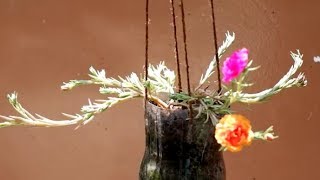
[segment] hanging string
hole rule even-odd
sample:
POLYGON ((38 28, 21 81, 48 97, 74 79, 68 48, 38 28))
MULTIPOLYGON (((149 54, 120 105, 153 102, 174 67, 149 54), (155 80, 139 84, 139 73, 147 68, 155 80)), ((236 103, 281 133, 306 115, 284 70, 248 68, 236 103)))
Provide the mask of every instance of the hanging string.
MULTIPOLYGON (((146 19, 145 20, 145 81, 149 80, 148 79, 148 75, 149 55, 148 53, 149 49, 148 50, 149 46, 149 0, 146 0, 145 15, 146 19)), ((148 90, 145 86, 145 106, 146 108, 146 104, 148 99, 148 90)))
POLYGON ((188 54, 187 47, 187 42, 186 27, 185 18, 184 5, 183 0, 180 0, 180 5, 182 16, 183 33, 184 48, 185 56, 186 69, 187 81, 188 94, 191 95, 190 79, 189 68, 188 54))
POLYGON ((214 41, 215 55, 216 64, 218 76, 218 93, 222 92, 221 91, 221 81, 220 68, 220 64, 218 54, 217 36, 216 33, 216 25, 215 18, 214 7, 213 0, 209 0, 210 2, 212 17, 212 23, 213 31, 214 41))
POLYGON ((174 47, 175 55, 176 63, 177 67, 178 79, 178 92, 181 92, 182 90, 181 75, 180 64, 180 60, 178 48, 177 31, 176 19, 174 3, 173 0, 170 0, 171 7, 170 9, 172 17, 173 27, 174 37, 174 41, 175 49, 174 47))
MULTIPOLYGON (((182 17, 183 36, 184 48, 185 55, 186 71, 187 81, 188 95, 191 96, 190 78, 189 65, 188 57, 187 44, 186 26, 185 19, 184 5, 183 0, 180 0, 180 5, 182 17)), ((188 131, 188 139, 192 138, 189 136, 192 134, 193 128, 192 129, 193 113, 192 104, 193 103, 189 102, 189 118, 190 116, 189 124, 191 125, 189 130, 188 131)))

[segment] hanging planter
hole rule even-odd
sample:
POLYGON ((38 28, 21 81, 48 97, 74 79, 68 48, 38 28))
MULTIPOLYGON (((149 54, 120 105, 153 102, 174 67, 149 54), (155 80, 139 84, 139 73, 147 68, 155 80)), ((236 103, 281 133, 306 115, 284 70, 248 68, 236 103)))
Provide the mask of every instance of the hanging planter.
MULTIPOLYGON (((258 69, 250 67, 253 61, 248 61, 248 50, 240 49, 225 60, 223 66, 223 91, 218 93, 201 89, 215 70, 215 60, 211 61, 208 68, 200 79, 198 86, 191 95, 184 92, 177 92, 175 86, 175 73, 166 67, 163 61, 158 66, 148 65, 148 78, 138 78, 137 74, 133 73, 125 78, 114 79, 106 77, 105 70, 98 71, 91 67, 89 75, 92 79, 84 80, 72 80, 62 85, 61 90, 70 90, 78 86, 96 84, 101 85, 99 92, 109 96, 106 100, 96 100, 83 107, 80 114, 71 115, 66 113, 67 120, 52 120, 37 114, 33 115, 19 103, 17 93, 8 94, 9 102, 20 116, 0 116, 4 121, 0 123, 0 128, 15 126, 35 126, 52 127, 72 125, 84 125, 93 120, 95 116, 119 103, 135 98, 144 98, 147 91, 146 106, 146 148, 140 171, 140 179, 173 179, 177 178, 193 179, 207 176, 213 179, 221 180, 225 179, 225 170, 222 155, 222 151, 238 152, 256 140, 262 140, 269 141, 275 139, 272 126, 263 131, 254 132, 251 127, 250 121, 241 115, 231 113, 230 106, 235 103, 244 103, 249 104, 263 102, 286 88, 306 86, 307 82, 303 74, 293 77, 302 64, 302 56, 299 52, 290 54, 295 63, 284 76, 273 87, 254 94, 244 92, 244 88, 250 85, 245 80, 249 72, 258 69)), ((232 43, 235 37, 227 32, 225 41, 219 49, 219 58, 232 43)))
MULTIPOLYGON (((304 74, 295 75, 303 63, 302 56, 299 51, 291 54, 294 64, 284 76, 272 87, 257 93, 246 93, 245 88, 254 84, 246 82, 247 76, 259 67, 252 67, 253 61, 249 59, 249 49, 241 48, 234 52, 230 56, 225 58, 220 72, 219 61, 235 39, 235 34, 227 32, 225 39, 219 48, 217 47, 213 10, 212 12, 216 52, 206 71, 201 75, 197 88, 191 89, 189 79, 189 71, 183 6, 181 2, 181 6, 183 23, 185 56, 188 87, 186 92, 182 91, 178 53, 178 49, 173 1, 171 1, 171 10, 174 24, 175 44, 175 49, 177 64, 177 71, 172 71, 162 62, 156 66, 149 64, 148 59, 148 0, 146 6, 146 55, 145 74, 140 76, 134 73, 124 78, 118 78, 106 77, 105 70, 97 70, 93 67, 89 68, 89 80, 72 80, 62 85, 61 90, 69 90, 82 85, 100 85, 99 92, 107 96, 104 100, 91 101, 81 109, 81 113, 73 115, 63 114, 68 118, 64 120, 52 120, 37 114, 34 115, 28 111, 19 103, 17 93, 8 94, 9 102, 17 112, 19 116, 0 116, 4 121, 0 123, 0 128, 15 126, 35 126, 52 127, 72 125, 77 125, 77 128, 90 122, 99 114, 119 103, 135 98, 145 99, 145 122, 146 142, 145 153, 141 163, 139 176, 141 180, 174 179, 203 179, 224 180, 226 172, 222 155, 223 151, 238 152, 256 140, 270 141, 277 138, 271 126, 264 131, 254 131, 248 119, 240 114, 236 114, 230 110, 231 104, 238 103, 252 104, 265 101, 282 90, 292 87, 302 87, 307 85, 304 74), (208 80, 217 70, 218 82, 218 90, 208 90, 213 84, 208 80), (179 82, 176 88, 176 78, 179 82)), ((213 5, 211 0, 212 11, 213 5)))

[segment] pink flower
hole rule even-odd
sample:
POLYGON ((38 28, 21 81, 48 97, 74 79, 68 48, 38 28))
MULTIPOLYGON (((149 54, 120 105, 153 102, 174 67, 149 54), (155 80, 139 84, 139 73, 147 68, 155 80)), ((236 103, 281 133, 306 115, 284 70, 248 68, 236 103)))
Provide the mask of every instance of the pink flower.
POLYGON ((248 61, 248 53, 249 51, 245 48, 243 48, 239 50, 234 52, 232 55, 225 60, 222 68, 223 78, 222 80, 224 83, 228 83, 239 76, 239 74, 241 74, 247 65, 248 61))

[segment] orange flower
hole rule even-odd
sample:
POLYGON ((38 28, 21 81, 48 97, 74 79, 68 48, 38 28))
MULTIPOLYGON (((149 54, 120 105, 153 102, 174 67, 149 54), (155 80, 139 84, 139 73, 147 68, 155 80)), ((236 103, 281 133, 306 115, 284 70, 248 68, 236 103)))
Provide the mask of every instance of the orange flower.
POLYGON ((228 114, 223 117, 216 126, 215 135, 215 137, 218 143, 224 148, 232 152, 237 152, 241 150, 245 145, 247 146, 251 144, 252 140, 253 140, 254 134, 251 129, 250 121, 248 119, 241 115, 232 114, 228 114))

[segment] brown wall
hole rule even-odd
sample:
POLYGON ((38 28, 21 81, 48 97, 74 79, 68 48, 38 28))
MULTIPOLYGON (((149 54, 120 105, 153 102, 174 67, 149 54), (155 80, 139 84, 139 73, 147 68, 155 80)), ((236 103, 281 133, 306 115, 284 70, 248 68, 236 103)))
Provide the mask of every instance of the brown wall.
MULTIPOLYGON (((90 64, 99 69, 106 68, 109 76, 126 75, 133 71, 141 73, 144 60, 144 1, 116 0, 101 1, 97 0, 60 1, 48 0, 0 0, 0 114, 6 115, 15 114, 5 99, 6 94, 15 91, 19 92, 21 102, 31 111, 53 118, 62 118, 59 112, 77 113, 83 104, 87 104, 87 98, 103 98, 98 92, 96 87, 84 87, 68 92, 61 92, 59 88, 63 81, 85 78, 90 64)), ((250 91, 257 91, 272 86, 288 69, 293 64, 288 52, 299 48, 304 55, 304 64, 302 70, 306 72, 309 85, 302 89, 291 89, 274 97, 271 102, 238 109, 251 120, 256 130, 264 129, 273 124, 280 138, 272 143, 256 142, 250 147, 239 153, 225 153, 228 180, 298 180, 302 179, 313 180, 320 179, 319 170, 319 120, 320 64, 313 63, 313 56, 320 55, 320 16, 319 11, 320 1, 316 0, 301 1, 283 0, 274 1, 260 0, 216 0, 215 4, 217 20, 219 43, 223 40, 225 31, 230 30, 236 32, 236 41, 231 50, 247 47, 255 64, 262 66, 260 70, 252 74, 252 79, 256 84, 250 91)), ((144 149, 144 129, 142 100, 135 100, 118 106, 99 116, 91 123, 75 132, 72 127, 50 128, 29 128, 21 127, 0 129, 0 180, 64 180, 137 179, 139 165, 144 149)), ((213 45, 210 24, 209 8, 207 0, 186 0, 189 49, 193 86, 196 83, 213 55, 213 45)), ((168 9, 169 1, 151 1, 151 25, 150 29, 151 43, 150 48, 151 60, 154 64, 165 59, 170 67, 174 68, 171 27, 169 25, 170 17, 168 9)))

